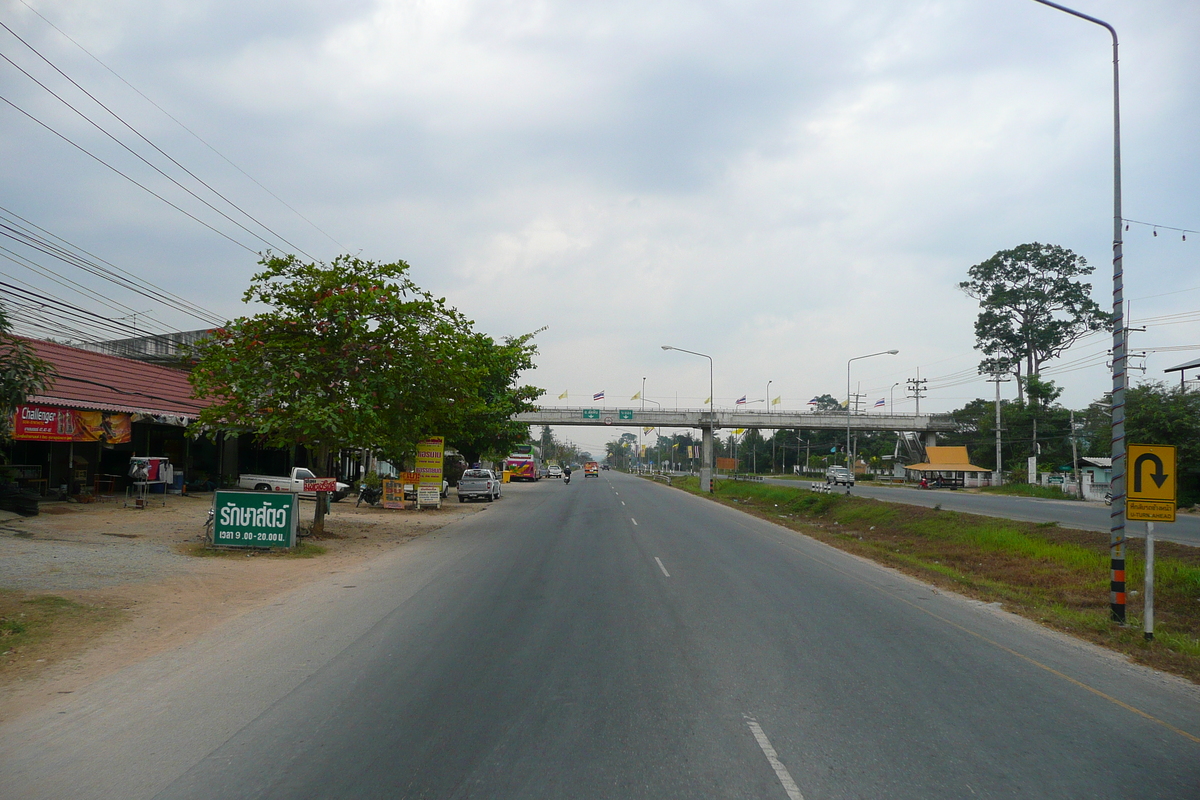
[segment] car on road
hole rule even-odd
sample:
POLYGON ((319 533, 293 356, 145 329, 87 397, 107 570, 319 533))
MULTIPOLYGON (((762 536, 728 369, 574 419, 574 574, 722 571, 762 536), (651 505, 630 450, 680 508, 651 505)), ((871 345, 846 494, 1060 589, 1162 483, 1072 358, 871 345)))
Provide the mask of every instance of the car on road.
POLYGON ((606 463, 604 464, 603 464, 601 468, 605 471, 609 471, 610 469, 610 465, 606 463))
POLYGON ((599 477, 599 463, 594 461, 585 462, 584 471, 585 478, 590 477, 599 477))
POLYGON ((563 476, 563 472, 562 467, 556 464, 548 466, 548 478, 560 478, 563 476))
POLYGON ((464 472, 458 481, 457 490, 458 499, 461 504, 469 499, 477 499, 492 502, 501 496, 501 480, 491 470, 481 469, 469 469, 464 472))
POLYGON ((841 466, 831 466, 827 468, 825 475, 825 481, 826 485, 844 485, 848 487, 854 486, 855 482, 855 476, 847 467, 841 466))

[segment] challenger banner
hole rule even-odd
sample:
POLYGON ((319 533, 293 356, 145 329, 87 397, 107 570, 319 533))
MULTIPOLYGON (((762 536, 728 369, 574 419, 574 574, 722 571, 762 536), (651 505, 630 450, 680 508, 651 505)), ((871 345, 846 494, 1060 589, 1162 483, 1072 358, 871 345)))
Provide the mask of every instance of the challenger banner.
POLYGON ((131 415, 126 413, 80 410, 36 405, 19 405, 14 413, 12 429, 14 439, 22 441, 127 443, 131 440, 131 415))

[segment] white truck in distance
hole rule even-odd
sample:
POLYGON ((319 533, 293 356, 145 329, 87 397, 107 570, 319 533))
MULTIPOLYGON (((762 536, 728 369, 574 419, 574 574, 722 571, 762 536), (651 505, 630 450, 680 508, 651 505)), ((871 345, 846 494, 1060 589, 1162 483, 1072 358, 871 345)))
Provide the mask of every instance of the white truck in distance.
MULTIPOLYGON (((305 480, 317 478, 313 472, 306 468, 296 467, 291 470, 291 474, 287 477, 249 474, 239 475, 238 488, 262 491, 296 492, 303 498, 315 499, 316 492, 303 492, 305 480)), ((336 482, 336 490, 332 494, 331 500, 336 503, 345 497, 351 486, 341 482, 336 482)))

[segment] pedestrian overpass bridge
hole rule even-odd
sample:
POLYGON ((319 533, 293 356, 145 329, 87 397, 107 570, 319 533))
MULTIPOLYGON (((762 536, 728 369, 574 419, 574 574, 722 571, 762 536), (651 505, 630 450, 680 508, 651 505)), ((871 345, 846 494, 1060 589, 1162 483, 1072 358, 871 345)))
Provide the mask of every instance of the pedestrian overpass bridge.
POLYGON ((537 410, 515 414, 513 420, 533 425, 570 426, 633 426, 671 428, 694 428, 704 430, 739 429, 790 429, 911 432, 921 434, 926 444, 936 444, 936 433, 956 430, 952 416, 941 414, 911 415, 889 414, 847 414, 842 412, 760 411, 740 410, 670 409, 541 407, 537 410))

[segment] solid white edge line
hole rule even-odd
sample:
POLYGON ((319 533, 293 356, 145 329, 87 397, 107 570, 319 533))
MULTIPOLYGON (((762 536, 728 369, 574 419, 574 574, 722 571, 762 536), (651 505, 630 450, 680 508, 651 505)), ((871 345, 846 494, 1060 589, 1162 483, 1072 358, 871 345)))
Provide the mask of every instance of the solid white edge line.
POLYGON ((668 572, 660 558, 656 556, 655 559, 660 569, 664 575, 669 578, 670 576, 669 572, 668 572))
POLYGON ((757 742, 777 776, 790 800, 804 800, 800 791, 787 769, 779 760, 775 750, 761 727, 753 717, 746 717, 746 722, 757 742))

